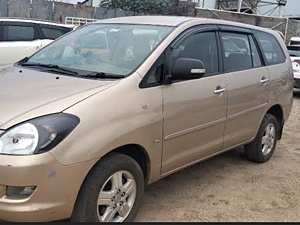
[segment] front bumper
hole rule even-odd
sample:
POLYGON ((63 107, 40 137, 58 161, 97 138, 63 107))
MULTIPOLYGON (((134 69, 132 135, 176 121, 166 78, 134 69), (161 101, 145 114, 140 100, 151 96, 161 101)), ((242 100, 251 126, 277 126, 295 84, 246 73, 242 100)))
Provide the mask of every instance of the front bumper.
POLYGON ((63 166, 56 161, 48 152, 40 155, 24 156, 12 156, 0 155, 0 220, 16 222, 33 222, 37 221, 41 222, 48 221, 52 221, 69 218, 71 216, 76 199, 82 183, 88 172, 94 164, 95 162, 91 161, 71 166, 63 166), (9 199, 6 195, 6 186, 19 187, 36 186, 36 189, 32 195, 25 199, 9 199))

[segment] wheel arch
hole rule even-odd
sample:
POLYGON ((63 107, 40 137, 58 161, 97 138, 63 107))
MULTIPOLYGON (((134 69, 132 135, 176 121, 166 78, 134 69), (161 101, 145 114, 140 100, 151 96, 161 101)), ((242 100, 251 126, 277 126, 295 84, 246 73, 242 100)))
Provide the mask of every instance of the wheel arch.
POLYGON ((110 151, 98 160, 90 169, 83 180, 80 186, 73 208, 71 215, 71 218, 78 209, 77 208, 77 203, 79 198, 80 198, 83 186, 85 185, 86 181, 92 172, 97 166, 98 165, 109 156, 115 153, 123 154, 132 158, 139 164, 141 168, 144 175, 144 184, 147 185, 150 178, 151 169, 150 171, 150 159, 148 154, 146 150, 141 145, 135 144, 130 144, 122 146, 121 146, 110 151))
POLYGON ((118 153, 126 155, 134 159, 140 166, 143 172, 144 176, 145 184, 147 184, 150 178, 151 168, 150 162, 150 158, 146 150, 143 146, 136 144, 128 144, 116 148, 112 150, 107 153, 96 162, 91 168, 84 179, 82 184, 84 183, 86 179, 94 168, 95 168, 97 164, 101 163, 107 156, 113 153, 118 153))
POLYGON ((147 184, 150 178, 151 169, 150 158, 145 148, 140 145, 136 144, 129 144, 117 148, 108 153, 109 154, 114 153, 112 152, 123 154, 129 156, 135 160, 140 166, 143 172, 145 181, 145 184, 147 184))
POLYGON ((278 138, 278 140, 280 140, 282 136, 283 129, 284 123, 284 117, 283 110, 281 106, 282 105, 277 104, 275 105, 273 105, 266 113, 266 114, 270 114, 274 116, 277 120, 279 125, 278 138))
MULTIPOLYGON (((85 212, 81 212, 82 208, 86 209, 90 202, 85 200, 88 199, 84 195, 86 188, 90 189, 94 187, 90 185, 89 180, 93 175, 95 171, 101 171, 105 171, 105 169, 111 165, 113 169, 114 167, 110 160, 114 159, 114 162, 119 162, 120 156, 126 157, 128 161, 132 161, 127 158, 131 158, 134 162, 135 160, 140 166, 142 170, 138 173, 141 175, 141 171, 144 175, 144 180, 139 179, 141 189, 143 194, 145 187, 149 178, 150 172, 149 157, 146 151, 142 146, 135 144, 128 144, 130 145, 125 145, 117 148, 109 152, 102 157, 97 161, 94 164, 87 173, 81 184, 70 216, 71 220, 77 221, 86 220, 87 218, 85 212), (101 162, 103 162, 107 159, 106 163, 102 164, 102 170, 100 170, 99 165, 101 168, 101 162)), ((139 171, 135 164, 136 171, 139 171)), ((95 178, 98 180, 98 177, 95 178)))

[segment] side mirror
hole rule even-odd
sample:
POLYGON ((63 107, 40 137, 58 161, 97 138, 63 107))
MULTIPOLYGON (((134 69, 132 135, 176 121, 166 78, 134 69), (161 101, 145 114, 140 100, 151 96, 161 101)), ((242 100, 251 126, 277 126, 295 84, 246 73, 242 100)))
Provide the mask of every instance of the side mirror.
POLYGON ((181 58, 177 60, 174 65, 171 74, 171 80, 185 80, 198 79, 204 76, 206 72, 205 67, 202 61, 190 58, 181 58))

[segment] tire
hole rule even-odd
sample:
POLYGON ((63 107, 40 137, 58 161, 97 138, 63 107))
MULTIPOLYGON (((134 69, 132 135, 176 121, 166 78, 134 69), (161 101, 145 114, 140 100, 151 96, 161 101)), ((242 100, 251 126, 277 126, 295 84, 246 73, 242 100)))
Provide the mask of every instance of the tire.
POLYGON ((140 166, 133 158, 119 153, 112 153, 102 159, 90 172, 82 186, 75 205, 71 218, 71 222, 129 222, 133 221, 138 211, 144 191, 144 176, 140 166))
POLYGON ((266 114, 262 122, 257 135, 253 142, 245 146, 245 154, 248 160, 258 163, 264 163, 268 161, 271 157, 276 147, 277 141, 278 139, 279 127, 277 119, 272 115, 270 114, 266 114))

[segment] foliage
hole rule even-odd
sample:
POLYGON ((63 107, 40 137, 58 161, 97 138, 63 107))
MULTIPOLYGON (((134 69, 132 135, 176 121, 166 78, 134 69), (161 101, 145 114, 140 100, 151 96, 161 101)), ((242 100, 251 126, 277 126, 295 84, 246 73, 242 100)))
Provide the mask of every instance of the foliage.
POLYGON ((112 9, 120 9, 128 11, 132 11, 136 13, 159 14, 163 14, 167 11, 170 6, 169 2, 166 0, 102 0, 100 4, 101 7, 112 9))

